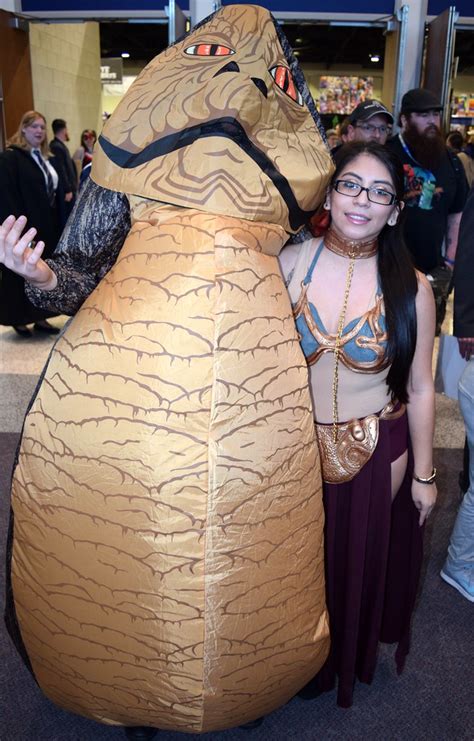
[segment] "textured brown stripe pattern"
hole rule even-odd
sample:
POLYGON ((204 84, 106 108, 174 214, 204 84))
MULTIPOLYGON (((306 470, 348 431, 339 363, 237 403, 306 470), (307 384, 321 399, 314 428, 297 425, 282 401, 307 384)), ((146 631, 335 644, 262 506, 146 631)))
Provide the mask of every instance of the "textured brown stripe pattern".
POLYGON ((182 41, 170 47, 150 62, 127 92, 102 131, 104 139, 132 156, 139 155, 152 145, 172 139, 177 149, 155 155, 148 161, 131 167, 114 163, 98 143, 94 156, 93 179, 100 185, 120 192, 136 194, 163 202, 256 221, 279 224, 290 232, 297 230, 291 226, 288 211, 289 205, 270 177, 268 165, 286 180, 299 207, 308 212, 314 211, 323 199, 326 184, 333 167, 331 156, 307 107, 294 100, 276 84, 271 71, 280 65, 288 70, 288 63, 276 33, 272 18, 266 8, 237 5, 223 7, 209 22, 195 30, 182 41), (266 158, 266 166, 259 164, 249 155, 233 127, 219 124, 222 119, 237 122, 252 146, 266 158), (222 45, 235 52, 228 57, 188 55, 185 50, 208 44, 222 45), (215 136, 200 136, 190 143, 185 134, 191 129, 197 130, 203 125, 216 128, 215 136), (267 92, 265 96, 252 80, 258 80, 267 92), (226 72, 230 62, 235 68, 226 72))
POLYGON ((59 705, 104 722, 151 726, 196 732, 233 726, 269 711, 285 701, 320 667, 328 650, 321 543, 323 522, 319 469, 305 363, 298 344, 289 304, 275 257, 286 237, 280 226, 243 224, 239 220, 143 203, 134 207, 135 223, 114 267, 91 295, 55 347, 47 372, 26 422, 13 491, 15 522, 13 581, 19 624, 37 678, 44 692, 59 705))

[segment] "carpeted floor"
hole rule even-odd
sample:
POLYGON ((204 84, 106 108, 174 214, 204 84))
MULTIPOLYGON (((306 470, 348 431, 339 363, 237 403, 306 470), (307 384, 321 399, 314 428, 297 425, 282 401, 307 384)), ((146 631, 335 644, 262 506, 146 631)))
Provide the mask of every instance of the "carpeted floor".
MULTIPOLYGON (((335 705, 335 693, 329 693, 311 702, 295 699, 266 718, 262 726, 254 731, 234 730, 200 736, 162 732, 156 737, 162 741, 185 741, 199 738, 205 741, 281 741, 288 739, 323 741, 327 739, 377 741, 471 741, 474 737, 474 606, 439 578, 439 570, 443 562, 459 499, 457 480, 462 461, 460 422, 455 403, 443 397, 437 397, 443 431, 437 438, 444 445, 435 449, 435 463, 439 471, 439 503, 426 531, 423 580, 413 626, 413 646, 404 672, 399 678, 395 671, 392 646, 382 646, 375 680, 371 686, 357 685, 353 708, 344 711, 335 705)), ((0 741, 120 741, 125 738, 122 729, 104 726, 60 710, 45 698, 21 662, 1 623, 0 630, 0 741)), ((9 510, 9 480, 23 412, 36 380, 36 369, 30 368, 20 376, 17 368, 2 362, 0 389, 2 400, 2 423, 0 427, 0 551, 4 554, 9 510)), ((0 610, 3 614, 4 589, 2 585, 0 610)), ((42 345, 40 349, 43 356, 47 349, 42 345)))

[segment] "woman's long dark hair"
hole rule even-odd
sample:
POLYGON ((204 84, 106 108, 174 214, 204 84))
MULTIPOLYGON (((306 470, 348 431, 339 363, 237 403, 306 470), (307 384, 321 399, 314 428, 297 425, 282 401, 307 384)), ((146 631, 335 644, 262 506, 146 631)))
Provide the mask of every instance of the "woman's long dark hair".
MULTIPOLYGON (((378 270, 384 300, 388 339, 387 356, 391 363, 387 379, 388 386, 393 396, 403 403, 408 402, 408 378, 415 350, 417 332, 416 311, 417 278, 411 258, 403 238, 403 213, 402 211, 395 226, 386 225, 379 235, 378 270)), ((343 146, 336 154, 336 168, 330 184, 331 188, 346 167, 357 157, 363 154, 376 158, 388 171, 394 185, 397 202, 401 203, 404 193, 404 175, 403 166, 396 154, 389 149, 374 142, 355 142, 343 146)))

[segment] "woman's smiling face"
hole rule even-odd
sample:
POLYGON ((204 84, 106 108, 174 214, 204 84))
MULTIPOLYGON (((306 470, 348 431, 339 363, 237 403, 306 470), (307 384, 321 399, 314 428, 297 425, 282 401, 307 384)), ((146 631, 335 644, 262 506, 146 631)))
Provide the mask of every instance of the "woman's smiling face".
MULTIPOLYGON (((333 229, 341 236, 347 239, 362 241, 377 237, 393 213, 399 210, 398 204, 386 205, 369 200, 367 191, 363 190, 354 197, 340 193, 333 188, 328 195, 331 213, 331 221, 333 229)), ((365 188, 376 188, 395 195, 395 187, 387 167, 375 157, 368 154, 360 154, 347 164, 337 176, 337 180, 343 180, 355 184, 365 188)))

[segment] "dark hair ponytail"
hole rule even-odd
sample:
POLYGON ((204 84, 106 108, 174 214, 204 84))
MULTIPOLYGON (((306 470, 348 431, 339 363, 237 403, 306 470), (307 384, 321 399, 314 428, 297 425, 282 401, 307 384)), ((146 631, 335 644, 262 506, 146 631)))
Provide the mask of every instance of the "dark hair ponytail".
MULTIPOLYGON (((408 403, 408 380, 415 349, 417 333, 416 308, 417 279, 410 255, 403 241, 401 224, 397 223, 395 227, 386 226, 379 237, 378 269, 384 301, 388 340, 387 355, 390 360, 391 365, 387 378, 387 383, 393 396, 403 403, 408 403)), ((401 215, 398 222, 403 221, 401 215)))
MULTIPOLYGON (((411 258, 403 238, 403 210, 395 226, 386 225, 379 236, 378 263, 378 270, 384 302, 388 339, 387 356, 391 364, 387 379, 388 386, 393 396, 404 404, 408 401, 408 384, 409 374, 415 350, 417 332, 416 311, 417 277, 411 258)), ((342 146, 336 157, 336 169, 330 185, 338 178, 341 171, 354 159, 362 154, 374 157, 386 167, 394 184, 397 201, 402 202, 404 191, 404 175, 402 163, 393 151, 373 142, 357 142, 342 146)))

